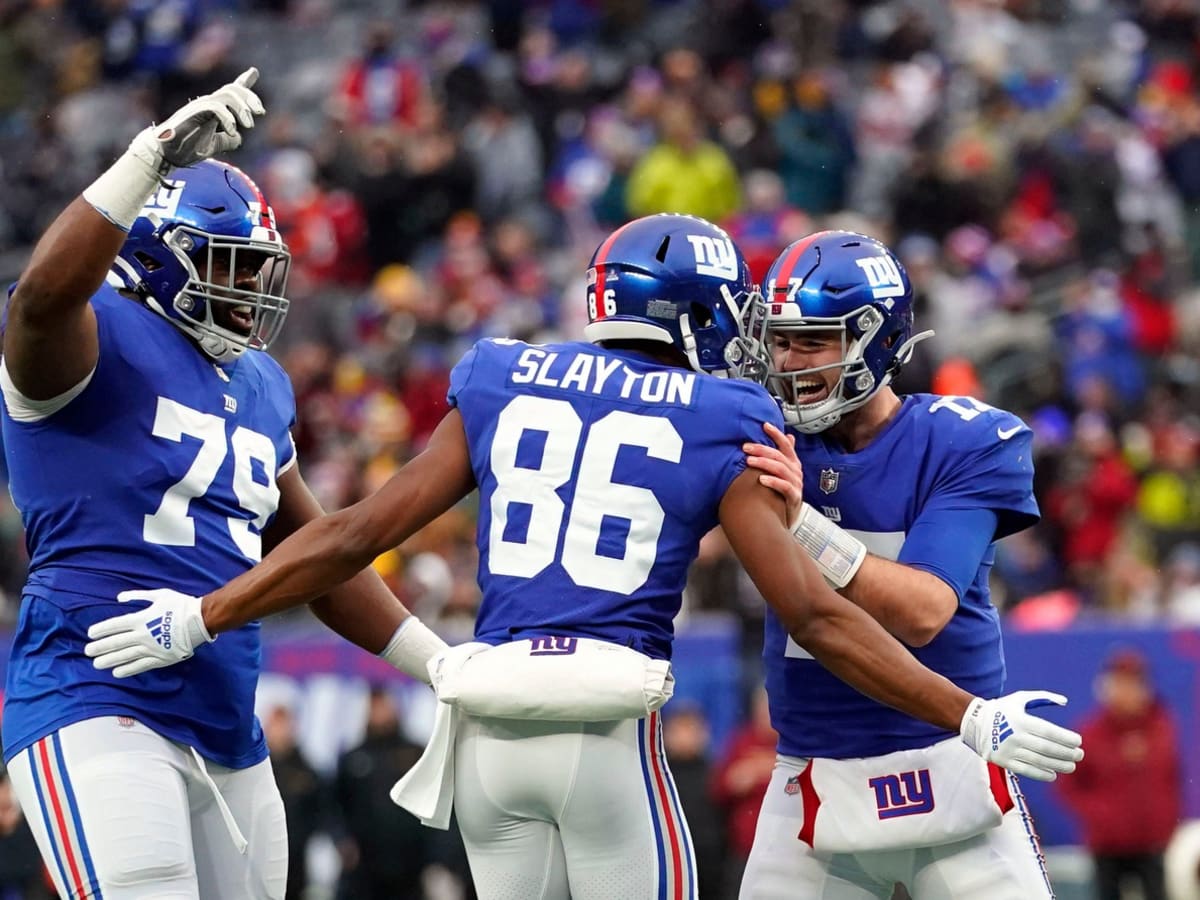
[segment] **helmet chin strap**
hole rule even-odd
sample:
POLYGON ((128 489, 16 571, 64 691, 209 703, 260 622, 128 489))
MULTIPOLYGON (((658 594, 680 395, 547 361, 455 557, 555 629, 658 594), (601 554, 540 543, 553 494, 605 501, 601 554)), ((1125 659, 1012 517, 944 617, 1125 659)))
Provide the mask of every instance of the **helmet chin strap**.
POLYGON ((147 306, 196 342, 201 351, 217 363, 227 363, 236 360, 241 354, 244 348, 218 335, 195 326, 184 320, 169 316, 154 296, 145 291, 141 291, 147 306))
POLYGON ((112 269, 127 290, 141 293, 145 293, 145 287, 137 271, 131 264, 118 255, 113 261, 112 269))
POLYGON ((700 372, 706 371, 700 366, 697 343, 691 324, 691 318, 689 314, 685 313, 679 317, 679 323, 682 340, 682 350, 693 370, 700 372))
POLYGON ((887 374, 885 383, 891 380, 892 375, 901 367, 909 362, 913 354, 916 344, 924 340, 931 338, 935 335, 935 331, 931 329, 912 336, 901 345, 897 350, 892 370, 887 374))
POLYGON ((226 340, 218 335, 210 333, 202 333, 196 336, 197 341, 202 351, 218 363, 224 363, 231 362, 241 355, 243 348, 226 340))
POLYGON ((823 432, 840 421, 844 413, 850 411, 844 407, 839 406, 840 397, 830 397, 816 406, 828 405, 836 408, 818 414, 811 418, 805 418, 805 408, 798 404, 783 404, 784 419, 798 431, 807 434, 813 434, 823 432))

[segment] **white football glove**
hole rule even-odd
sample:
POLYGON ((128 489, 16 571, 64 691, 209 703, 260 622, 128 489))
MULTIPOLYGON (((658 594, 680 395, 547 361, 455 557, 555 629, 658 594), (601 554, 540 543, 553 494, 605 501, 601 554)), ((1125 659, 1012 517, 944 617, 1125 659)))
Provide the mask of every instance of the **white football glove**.
POLYGON ((251 66, 236 79, 213 93, 190 101, 161 124, 148 127, 136 136, 125 153, 83 191, 83 198, 113 224, 129 232, 148 199, 164 184, 163 179, 174 167, 191 165, 239 146, 243 140, 238 127, 249 128, 254 127, 254 116, 266 113, 263 104, 251 88, 258 78, 258 70, 251 66))
POLYGON ((984 759, 1017 774, 1041 781, 1054 781, 1059 773, 1072 773, 1084 754, 1081 736, 1075 732, 1028 713, 1027 709, 1054 704, 1061 706, 1067 703, 1066 696, 1044 691, 1021 691, 990 700, 976 698, 968 707, 960 726, 961 739, 984 759))
POLYGON ((254 115, 264 115, 265 109, 259 97, 251 89, 260 75, 255 67, 250 67, 234 81, 207 95, 191 100, 162 123, 148 127, 136 136, 130 146, 130 151, 150 165, 161 175, 166 175, 171 168, 188 166, 236 148, 243 142, 238 128, 254 128, 254 115))
POLYGON ((190 659, 197 646, 216 640, 205 627, 201 612, 201 599, 170 589, 124 591, 116 598, 122 603, 142 601, 150 604, 132 613, 112 617, 92 625, 87 632, 91 642, 85 645, 85 651, 97 669, 112 669, 115 677, 125 678, 190 659))

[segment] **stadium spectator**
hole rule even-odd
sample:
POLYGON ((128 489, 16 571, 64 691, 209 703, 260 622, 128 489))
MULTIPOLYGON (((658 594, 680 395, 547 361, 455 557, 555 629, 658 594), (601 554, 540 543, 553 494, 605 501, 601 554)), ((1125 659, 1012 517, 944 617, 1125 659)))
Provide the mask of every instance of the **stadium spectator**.
POLYGON ((6 771, 0 771, 0 899, 5 900, 50 900, 54 895, 53 887, 45 871, 32 833, 14 794, 6 771))
MULTIPOLYGON (((772 133, 780 155, 779 170, 785 184, 787 203, 812 215, 827 214, 844 208, 848 178, 856 159, 853 130, 830 96, 826 81, 819 72, 810 70, 801 73, 794 81, 791 92, 792 100, 787 109, 773 122, 772 133)), ((790 241, 775 244, 776 250, 790 241)))
POLYGON ((1096 693, 1100 706, 1079 725, 1089 752, 1072 777, 1058 781, 1059 792, 1078 817, 1084 841, 1096 864, 1097 900, 1121 900, 1124 879, 1129 875, 1139 882, 1144 900, 1166 900, 1162 855, 1180 819, 1181 766, 1176 726, 1171 714, 1156 697, 1148 662, 1139 651, 1125 647, 1109 654, 1096 680, 1096 693))
POLYGON ((289 864, 285 900, 302 900, 309 884, 307 864, 307 849, 312 838, 327 824, 329 797, 321 778, 300 752, 297 742, 295 714, 291 703, 279 699, 262 718, 262 726, 270 753, 271 763, 285 809, 288 844, 289 864))
POLYGON ((736 887, 741 884, 742 874, 752 846, 764 792, 770 782, 776 759, 777 734, 771 725, 765 689, 754 692, 748 721, 734 733, 716 766, 712 781, 712 796, 723 811, 730 857, 725 896, 736 896, 736 887))
POLYGON ((1095 591, 1100 567, 1116 540, 1124 516, 1132 508, 1137 488, 1136 476, 1120 455, 1112 427, 1098 415, 1090 414, 1077 421, 1073 453, 1067 457, 1059 474, 1059 482, 1048 492, 1046 513, 1063 532, 1063 560, 1075 583, 1086 590, 1095 591))
POLYGON ((411 127, 416 123, 427 92, 423 73, 416 61, 397 52, 395 29, 391 21, 381 19, 370 23, 365 30, 361 54, 345 70, 333 101, 337 117, 352 127, 374 126, 411 127))
POLYGON ((627 204, 630 213, 636 217, 662 212, 685 213, 721 222, 741 205, 741 190, 738 175, 725 151, 718 145, 705 138, 699 116, 691 101, 682 97, 668 97, 663 103, 659 116, 659 142, 633 167, 627 187, 627 204))
POLYGON ((345 900, 424 900, 420 874, 435 861, 433 845, 436 834, 389 800, 391 786, 417 761, 423 749, 402 735, 398 710, 390 688, 382 683, 371 686, 364 738, 339 758, 333 791, 341 817, 342 838, 338 843, 344 865, 337 895, 345 900))
POLYGON ((725 889, 726 841, 721 815, 710 793, 711 763, 709 758, 711 731, 702 705, 677 697, 664 709, 663 728, 664 747, 682 807, 687 818, 694 847, 697 869, 696 875, 698 896, 717 900, 725 889))

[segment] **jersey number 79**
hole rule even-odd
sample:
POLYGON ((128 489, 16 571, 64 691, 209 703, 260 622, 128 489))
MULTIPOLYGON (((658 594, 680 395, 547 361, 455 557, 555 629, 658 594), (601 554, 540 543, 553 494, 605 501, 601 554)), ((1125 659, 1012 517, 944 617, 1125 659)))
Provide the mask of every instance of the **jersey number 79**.
POLYGON ((227 523, 231 537, 241 553, 257 563, 261 558, 261 532, 278 507, 279 491, 275 478, 276 460, 274 445, 267 436, 242 426, 236 427, 227 440, 225 420, 218 416, 202 412, 164 397, 159 397, 152 432, 154 436, 178 443, 186 437, 201 442, 196 456, 182 478, 166 490, 156 511, 144 517, 143 539, 150 543, 172 546, 195 546, 195 524, 190 512, 191 501, 208 493, 231 447, 234 460, 231 488, 238 505, 251 514, 251 518, 228 516, 227 523), (265 484, 254 478, 254 464, 257 460, 266 478, 265 484))

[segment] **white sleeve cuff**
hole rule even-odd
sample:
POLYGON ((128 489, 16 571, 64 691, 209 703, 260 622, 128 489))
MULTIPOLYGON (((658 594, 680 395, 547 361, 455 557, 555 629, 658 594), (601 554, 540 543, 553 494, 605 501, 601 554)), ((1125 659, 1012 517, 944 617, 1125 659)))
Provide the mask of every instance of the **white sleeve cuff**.
POLYGON ((45 419, 66 406, 88 386, 96 371, 94 367, 77 385, 54 397, 43 400, 34 400, 23 395, 14 384, 4 360, 0 357, 0 387, 8 413, 14 421, 24 423, 34 423, 45 419))
POLYGON ((447 648, 447 644, 415 616, 411 615, 400 624, 379 656, 399 670, 428 684, 431 680, 426 664, 437 654, 447 648))

